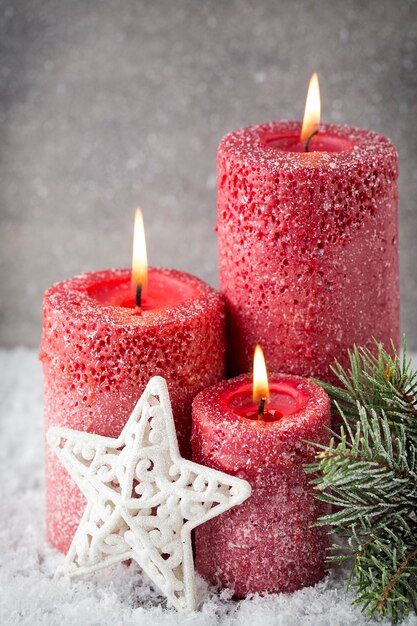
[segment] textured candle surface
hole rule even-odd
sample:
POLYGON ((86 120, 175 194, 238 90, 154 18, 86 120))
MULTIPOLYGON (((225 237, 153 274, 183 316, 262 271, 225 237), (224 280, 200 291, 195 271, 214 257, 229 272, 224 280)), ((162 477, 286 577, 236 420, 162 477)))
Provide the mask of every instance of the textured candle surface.
POLYGON ((271 384, 288 384, 300 397, 300 409, 276 422, 263 423, 241 417, 233 411, 236 395, 250 384, 250 376, 244 375, 200 392, 193 404, 193 460, 248 480, 252 487, 252 496, 240 506, 207 523, 204 528, 196 530, 196 562, 199 573, 210 582, 224 588, 230 588, 240 597, 257 592, 291 592, 302 587, 316 583, 325 574, 326 533, 323 529, 311 528, 311 524, 327 510, 313 496, 303 464, 313 461, 315 451, 306 441, 324 442, 329 436, 325 426, 330 424, 330 400, 321 388, 300 377, 271 374, 271 384))
MULTIPOLYGON (((149 269, 149 285, 154 281, 173 292, 173 305, 136 314, 134 309, 107 303, 112 290, 129 292, 130 270, 115 270, 85 274, 55 285, 45 294, 43 336, 40 354, 44 370, 45 412, 46 430, 52 426, 62 426, 113 437, 118 435, 151 376, 160 375, 167 379, 181 452, 185 456, 190 457, 191 403, 198 392, 224 377, 224 312, 221 297, 210 287, 195 277, 174 270, 149 269)), ((47 530, 50 541, 63 552, 68 548, 85 503, 76 486, 51 452, 46 450, 46 490, 47 530)))
POLYGON ((303 153, 287 151, 281 147, 297 140, 301 128, 299 122, 274 122, 241 129, 227 135, 220 144, 218 154, 218 220, 220 285, 226 299, 229 346, 228 362, 231 372, 236 374, 248 371, 256 343, 261 343, 271 369, 329 379, 329 365, 336 358, 346 365, 346 350, 355 344, 371 346, 373 336, 387 345, 391 339, 399 341, 398 246, 397 225, 397 157, 395 148, 387 139, 374 133, 343 126, 321 125, 319 137, 313 139, 310 147, 332 144, 336 151, 303 153))

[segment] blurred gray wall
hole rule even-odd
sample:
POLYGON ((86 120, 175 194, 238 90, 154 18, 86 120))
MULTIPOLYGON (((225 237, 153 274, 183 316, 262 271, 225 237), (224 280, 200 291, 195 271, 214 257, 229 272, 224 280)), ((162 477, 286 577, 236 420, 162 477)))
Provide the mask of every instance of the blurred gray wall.
POLYGON ((323 121, 369 127, 392 138, 400 154, 402 311, 404 328, 414 349, 417 345, 417 244, 417 2, 410 0, 304 0, 152 0, 61 0, 0 1, 0 147, 1 157, 0 180, 0 345, 35 344, 39 342, 42 292, 53 282, 86 270, 130 265, 133 212, 138 203, 144 209, 150 263, 183 268, 215 284, 217 280, 216 238, 214 232, 216 196, 215 181, 216 147, 221 136, 233 128, 274 118, 301 118, 310 73, 317 69, 321 82, 323 121))

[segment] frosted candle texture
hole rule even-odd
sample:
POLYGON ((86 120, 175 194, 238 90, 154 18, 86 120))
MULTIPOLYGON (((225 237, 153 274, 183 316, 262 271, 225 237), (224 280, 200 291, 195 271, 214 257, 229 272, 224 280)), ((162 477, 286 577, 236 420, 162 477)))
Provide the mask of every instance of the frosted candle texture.
POLYGON ((323 443, 330 437, 326 428, 330 423, 330 399, 320 387, 300 377, 272 374, 271 379, 277 383, 288 383, 307 399, 305 406, 295 413, 275 422, 264 423, 242 417, 230 409, 230 397, 251 380, 247 374, 219 384, 200 393, 193 403, 193 436, 192 441, 193 459, 197 462, 245 479, 251 484, 252 494, 243 504, 208 522, 195 532, 196 563, 199 573, 213 584, 232 589, 239 598, 255 592, 292 592, 302 587, 314 584, 324 576, 326 569, 325 560, 328 538, 325 529, 311 527, 319 516, 327 512, 326 507, 314 498, 309 476, 304 471, 303 464, 314 461, 314 448, 305 441, 323 443))
POLYGON ((372 335, 386 344, 399 340, 398 240, 397 231, 397 155, 394 146, 385 138, 374 133, 345 126, 321 125, 321 136, 330 136, 333 144, 340 142, 340 151, 301 153, 282 151, 270 143, 283 137, 299 134, 300 124, 296 122, 274 122, 241 129, 226 136, 220 143, 218 154, 218 221, 220 285, 226 299, 230 371, 235 374, 249 371, 255 343, 262 343, 269 368, 276 370, 329 379, 329 365, 336 357, 346 366, 346 350, 356 344, 370 346, 372 335))
MULTIPOLYGON (((165 377, 168 384, 180 448, 183 455, 190 457, 191 401, 200 390, 224 378, 224 316, 222 298, 210 287, 195 277, 171 270, 155 270, 161 275, 179 280, 187 294, 191 296, 171 307, 136 315, 133 309, 104 304, 88 294, 99 285, 118 280, 130 280, 130 270, 112 270, 82 275, 53 286, 45 295, 43 309, 43 337, 40 355, 44 371, 45 417, 46 430, 53 426, 62 426, 117 438, 150 377, 157 375, 165 377)), ((46 450, 46 498, 47 530, 50 541, 62 551, 67 551, 85 505, 83 496, 51 450, 46 450)))

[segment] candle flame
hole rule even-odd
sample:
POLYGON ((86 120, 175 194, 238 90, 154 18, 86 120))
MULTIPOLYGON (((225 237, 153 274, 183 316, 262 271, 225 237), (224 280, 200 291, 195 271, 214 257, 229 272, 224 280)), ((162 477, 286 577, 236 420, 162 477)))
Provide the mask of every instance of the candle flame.
POLYGON ((300 137, 303 142, 307 141, 309 137, 318 130, 320 122, 321 107, 319 83, 317 73, 313 73, 310 80, 306 102, 303 123, 300 137))
POLYGON ((148 271, 147 257, 145 233, 144 228, 143 217, 141 209, 137 207, 135 215, 133 245, 132 268, 132 284, 135 288, 139 286, 144 287, 147 281, 148 271))
POLYGON ((266 366, 264 356, 261 346, 258 344, 255 349, 254 355, 253 378, 253 399, 255 403, 259 402, 261 398, 269 399, 269 390, 266 366))

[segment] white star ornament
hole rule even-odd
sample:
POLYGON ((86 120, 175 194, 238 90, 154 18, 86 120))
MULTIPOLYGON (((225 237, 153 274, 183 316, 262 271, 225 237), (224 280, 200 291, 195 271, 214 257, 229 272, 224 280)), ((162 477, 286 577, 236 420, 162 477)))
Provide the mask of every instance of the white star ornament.
POLYGON ((195 578, 191 539, 192 529, 247 499, 251 494, 249 482, 184 459, 180 456, 166 381, 160 377, 152 377, 119 437, 115 439, 58 427, 51 428, 47 435, 48 442, 87 499, 87 505, 62 567, 58 569, 56 575, 74 578, 127 559, 134 559, 179 612, 194 610, 196 606, 195 591, 195 578))

